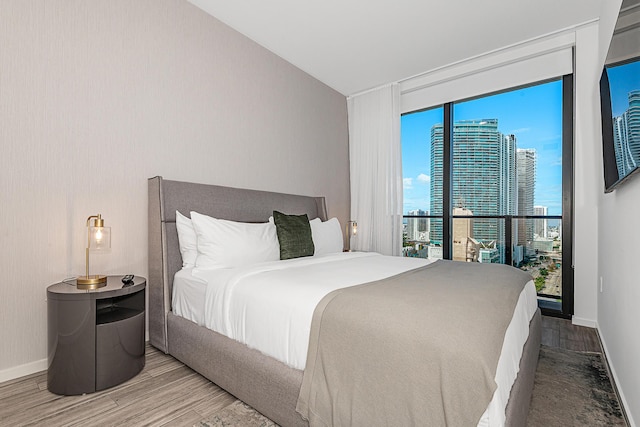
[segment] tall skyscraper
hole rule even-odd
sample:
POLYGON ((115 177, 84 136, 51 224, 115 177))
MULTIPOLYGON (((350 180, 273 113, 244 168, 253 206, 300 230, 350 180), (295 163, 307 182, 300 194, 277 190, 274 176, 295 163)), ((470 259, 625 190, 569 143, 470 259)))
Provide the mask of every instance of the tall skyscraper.
MULTIPOLYGON (((430 192, 431 196, 430 205, 430 209, 431 215, 443 215, 443 209, 442 203, 443 191, 443 128, 442 124, 435 124, 431 129, 430 142, 431 140, 430 151, 430 192)), ((442 244, 443 235, 442 220, 436 219, 432 219, 430 223, 431 227, 430 238, 432 244, 442 244)))
POLYGON ((623 176, 629 173, 633 169, 635 168, 635 163, 628 145, 628 119, 627 121, 628 113, 627 111, 620 116, 613 118, 614 146, 616 162, 619 176, 623 176))
MULTIPOLYGON (((455 122, 453 126, 452 193, 453 208, 463 208, 473 212, 473 216, 514 214, 517 206, 516 139, 514 135, 505 135, 498 132, 498 119, 485 119, 481 120, 466 120, 455 122)), ((439 124, 431 128, 431 202, 430 209, 433 215, 442 215, 443 176, 442 168, 443 162, 443 126, 439 124)), ((473 223, 473 236, 476 240, 486 242, 502 240, 504 223, 496 219, 484 219, 474 218, 473 223)), ((431 221, 431 239, 436 243, 442 242, 442 221, 431 221)))
POLYGON ((635 90, 628 93, 629 107, 622 115, 613 118, 614 136, 614 144, 619 175, 621 177, 629 173, 631 170, 640 165, 640 90, 635 90))
POLYGON ((501 192, 502 196, 500 202, 501 202, 500 211, 502 215, 513 215, 517 214, 518 193, 517 182, 517 148, 515 135, 503 135, 504 142, 501 145, 501 162, 502 170, 500 175, 501 183, 501 192))
MULTIPOLYGON (((534 215, 534 198, 536 165, 536 149, 517 149, 517 171, 518 211, 518 215, 534 215)), ((525 247, 533 241, 534 227, 534 220, 520 220, 517 235, 517 244, 525 247)))
MULTIPOLYGON (((535 219, 534 222, 534 235, 536 235, 540 238, 547 239, 548 237, 548 219, 535 219)), ((544 206, 534 206, 534 215, 544 216, 548 215, 548 207, 544 206)))

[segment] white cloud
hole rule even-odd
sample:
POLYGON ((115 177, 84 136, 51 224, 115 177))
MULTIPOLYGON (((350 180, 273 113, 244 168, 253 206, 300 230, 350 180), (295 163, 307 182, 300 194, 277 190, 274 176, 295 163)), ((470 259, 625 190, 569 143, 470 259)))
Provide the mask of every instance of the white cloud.
POLYGON ((413 185, 413 178, 403 178, 403 188, 406 190, 412 189, 413 188, 412 183, 413 185))
POLYGON ((419 209, 423 210, 428 211, 430 206, 430 199, 423 197, 405 197, 403 202, 403 209, 405 213, 410 212, 408 211, 419 209))
POLYGON ((431 178, 430 177, 430 176, 423 173, 422 173, 417 176, 417 180, 422 183, 430 183, 431 178))

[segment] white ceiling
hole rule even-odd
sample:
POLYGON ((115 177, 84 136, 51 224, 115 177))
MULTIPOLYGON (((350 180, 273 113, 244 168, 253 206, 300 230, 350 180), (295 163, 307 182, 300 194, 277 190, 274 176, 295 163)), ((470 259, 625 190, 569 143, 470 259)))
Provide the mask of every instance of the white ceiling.
POLYGON ((401 80, 455 62, 596 19, 607 0, 398 0, 392 1, 366 0, 188 0, 228 25, 344 95, 350 95, 384 84, 401 80))

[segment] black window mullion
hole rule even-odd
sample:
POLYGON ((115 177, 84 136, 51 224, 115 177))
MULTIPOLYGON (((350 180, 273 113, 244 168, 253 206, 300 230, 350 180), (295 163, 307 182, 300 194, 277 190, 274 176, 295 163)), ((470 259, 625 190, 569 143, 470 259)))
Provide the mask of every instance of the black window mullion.
POLYGON ((574 279, 573 248, 573 172, 573 74, 563 76, 562 111, 562 121, 563 125, 562 138, 562 235, 562 263, 563 267, 562 284, 562 315, 572 315, 574 311, 574 279))
POLYGON ((512 256, 512 216, 507 214, 504 218, 505 242, 505 264, 509 265, 513 265, 512 256))
MULTIPOLYGON (((573 314, 574 308, 573 224, 574 207, 573 196, 574 177, 573 173, 574 133, 573 128, 574 124, 573 75, 562 76, 562 215, 519 215, 518 212, 505 211, 503 215, 473 215, 476 220, 484 220, 495 219, 504 222, 504 263, 513 266, 513 246, 519 239, 513 233, 513 227, 517 222, 526 227, 527 220, 545 219, 560 220, 562 228, 562 291, 561 302, 545 301, 546 305, 542 307, 545 314, 565 317, 573 314)), ((456 177, 456 185, 465 182, 458 179, 461 174, 459 170, 453 168, 454 158, 453 134, 454 130, 454 101, 442 105, 442 186, 441 201, 432 196, 433 212, 425 217, 442 220, 442 259, 452 259, 453 251, 453 221, 458 217, 453 215, 454 172, 456 177), (437 201, 442 203, 441 217, 437 211, 437 201)), ((460 141, 460 151, 465 152, 466 145, 474 141, 460 141)), ((539 294, 547 297, 552 300, 553 296, 539 294)), ((456 151, 456 156, 461 154, 456 151)))
POLYGON ((443 189, 442 193, 443 231, 442 235, 443 255, 444 259, 452 259, 452 220, 451 216, 452 212, 451 191, 452 175, 453 143, 453 116, 452 118, 453 107, 453 103, 446 103, 443 107, 444 112, 443 123, 443 189))

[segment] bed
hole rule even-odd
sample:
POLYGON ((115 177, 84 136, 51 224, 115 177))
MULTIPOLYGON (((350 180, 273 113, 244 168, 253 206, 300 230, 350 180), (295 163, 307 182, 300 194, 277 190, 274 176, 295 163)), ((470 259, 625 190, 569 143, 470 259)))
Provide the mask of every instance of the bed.
MULTIPOLYGON (((306 215, 311 219, 318 218, 323 221, 328 220, 324 198, 303 196, 165 180, 161 176, 149 179, 149 284, 149 336, 151 344, 176 358, 279 424, 285 426, 303 426, 308 424, 296 410, 304 375, 303 370, 294 368, 275 358, 176 314, 172 307, 173 282, 176 274, 183 268, 176 227, 176 211, 187 212, 195 211, 216 218, 251 223, 265 223, 275 210, 306 215)), ((508 396, 505 425, 525 426, 540 343, 540 312, 536 310, 529 323, 529 331, 517 369, 517 376, 508 396)))

